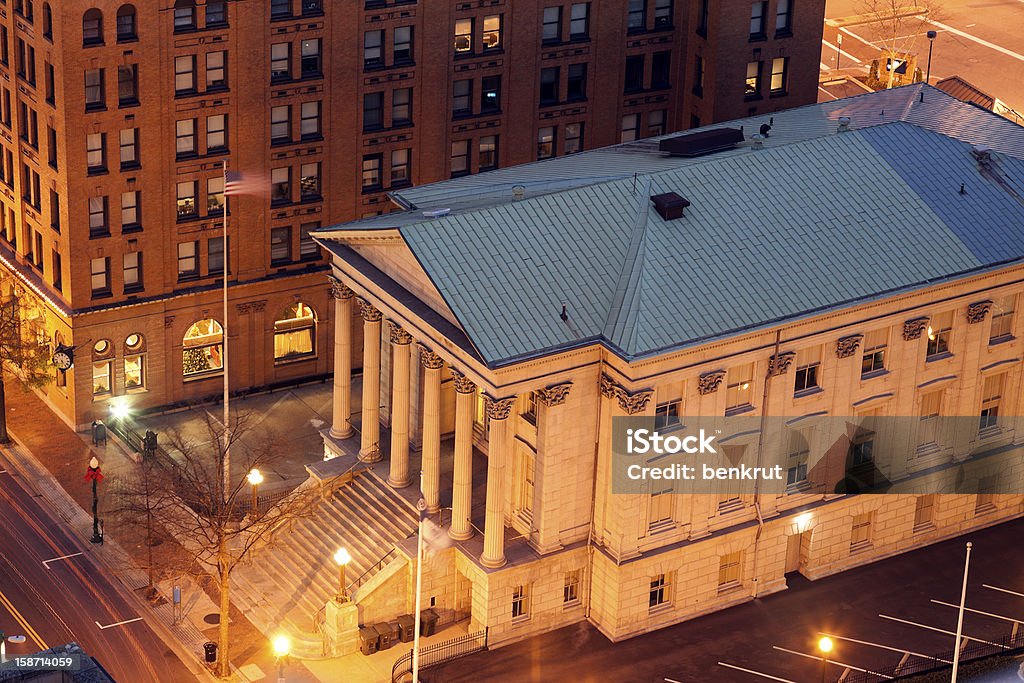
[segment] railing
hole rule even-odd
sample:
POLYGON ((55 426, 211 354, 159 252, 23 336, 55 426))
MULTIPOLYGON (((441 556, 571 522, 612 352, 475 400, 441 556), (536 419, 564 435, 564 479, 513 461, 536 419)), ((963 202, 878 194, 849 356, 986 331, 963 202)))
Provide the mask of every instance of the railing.
POLYGON ((392 555, 396 554, 396 548, 392 547, 389 551, 382 556, 372 565, 368 568, 358 577, 347 585, 347 592, 350 595, 367 580, 370 578, 371 573, 375 573, 381 570, 388 562, 392 555))
POLYGON ((320 635, 322 646, 322 656, 326 657, 329 653, 328 633, 326 627, 326 604, 317 611, 314 617, 314 630, 320 635))
MULTIPOLYGON (((487 649, 487 628, 474 634, 467 634, 459 637, 420 648, 419 653, 419 667, 420 671, 449 662, 455 659, 479 652, 487 649)), ((412 675, 412 650, 398 659, 393 666, 391 679, 392 683, 404 683, 407 677, 412 675)))

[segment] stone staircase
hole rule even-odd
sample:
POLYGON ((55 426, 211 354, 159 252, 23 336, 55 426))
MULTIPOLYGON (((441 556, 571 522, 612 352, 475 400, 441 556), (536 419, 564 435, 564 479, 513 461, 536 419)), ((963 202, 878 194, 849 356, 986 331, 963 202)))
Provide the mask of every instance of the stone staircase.
POLYGON ((327 601, 337 594, 339 574, 333 555, 339 547, 345 547, 353 557, 346 570, 346 581, 350 586, 360 578, 364 582, 381 569, 380 560, 392 550, 395 544, 415 534, 418 516, 410 505, 370 471, 360 471, 351 482, 338 489, 331 498, 324 500, 310 518, 295 521, 290 528, 278 533, 273 547, 257 551, 248 563, 238 567, 232 574, 232 601, 268 638, 282 631, 292 639, 292 655, 302 659, 323 658, 322 643, 316 617, 327 601))

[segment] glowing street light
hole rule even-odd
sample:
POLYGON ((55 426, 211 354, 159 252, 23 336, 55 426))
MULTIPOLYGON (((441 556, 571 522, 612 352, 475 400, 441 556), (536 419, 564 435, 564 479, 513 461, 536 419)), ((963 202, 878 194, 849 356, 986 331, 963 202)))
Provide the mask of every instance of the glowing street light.
POLYGON ((826 672, 828 661, 828 654, 833 650, 834 644, 832 639, 827 636, 822 636, 818 642, 818 648, 822 655, 821 682, 825 683, 826 679, 826 672))
POLYGON ((110 406, 110 415, 113 420, 123 420, 131 415, 128 405, 125 403, 116 403, 110 406))
POLYGON ((264 480, 263 476, 259 470, 254 467, 247 475, 247 480, 252 487, 252 509, 251 514, 255 515, 258 508, 258 487, 264 480))
POLYGON ((273 650, 279 666, 278 677, 278 683, 285 683, 285 676, 284 672, 286 663, 290 652, 291 643, 289 637, 283 634, 276 635, 272 642, 273 650))
POLYGON ((346 588, 345 573, 346 566, 352 559, 350 554, 346 548, 339 548, 333 557, 335 561, 339 566, 339 591, 336 599, 340 603, 344 603, 348 601, 348 597, 346 588))

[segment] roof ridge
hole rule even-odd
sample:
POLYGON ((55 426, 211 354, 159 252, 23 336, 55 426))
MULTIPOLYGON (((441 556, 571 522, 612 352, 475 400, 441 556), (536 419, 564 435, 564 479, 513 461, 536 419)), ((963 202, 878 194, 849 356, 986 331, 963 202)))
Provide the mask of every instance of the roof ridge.
POLYGON ((636 207, 637 212, 631 227, 631 239, 625 255, 609 308, 602 335, 610 340, 620 340, 624 337, 631 337, 636 334, 637 309, 635 303, 640 291, 639 281, 642 277, 644 269, 649 209, 647 205, 649 198, 652 181, 650 176, 645 176, 636 207))

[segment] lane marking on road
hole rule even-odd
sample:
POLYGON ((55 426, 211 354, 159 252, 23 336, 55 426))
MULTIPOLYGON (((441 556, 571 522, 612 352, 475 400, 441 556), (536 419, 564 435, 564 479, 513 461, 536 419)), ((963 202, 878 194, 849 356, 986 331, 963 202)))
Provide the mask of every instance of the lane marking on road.
MULTIPOLYGON (((956 637, 955 632, 902 619, 882 614, 878 614, 880 618, 886 619, 940 633, 956 637)), ((960 636, 966 640, 985 643, 1005 650, 1010 648, 1004 645, 983 639, 970 636, 963 633, 960 636)))
POLYGON ((830 97, 834 100, 837 100, 841 98, 839 98, 820 86, 819 85, 818 90, 824 93, 830 97))
POLYGON ((24 616, 20 613, 7 596, 0 592, 0 603, 15 619, 41 650, 50 649, 45 642, 39 635, 24 616))
POLYGON ((42 561, 43 566, 48 569, 52 569, 49 565, 49 563, 55 562, 83 555, 83 551, 61 556, 42 561))
MULTIPOLYGON (((983 587, 1017 596, 1020 597, 1024 597, 1024 594, 1018 592, 1003 588, 998 587, 993 585, 983 584, 983 587)), ((1021 1, 1024 2, 1024 0, 1021 1)))
POLYGON ((680 683, 682 682, 673 679, 667 678, 663 678, 664 683, 680 683))
POLYGON ((140 621, 144 618, 141 617, 134 618, 106 625, 102 625, 97 621, 95 621, 96 625, 102 630, 124 625, 140 621))
POLYGON ((1024 55, 995 44, 968 33, 934 20, 929 20, 929 23, 944 30, 972 41, 1021 61, 1024 61, 1024 55))
POLYGON ((740 671, 746 673, 782 683, 798 683, 794 681, 759 672, 723 662, 718 662, 719 665, 728 668, 740 671))
MULTIPOLYGON (((996 619, 1003 620, 1018 624, 1024 624, 1024 619, 1016 619, 997 614, 986 612, 980 610, 964 607, 965 611, 985 616, 996 619)), ((930 602, 943 606, 959 609, 959 605, 933 599, 930 602)))
POLYGON ((867 45, 873 49, 877 49, 877 47, 874 43, 851 31, 845 28, 841 28, 840 31, 863 43, 867 45))
POLYGON ((3 469, 1 471, 0 469, 0 474, 7 474, 9 470, 3 469))
POLYGON ((944 660, 940 658, 934 658, 933 656, 915 652, 904 648, 897 648, 869 641, 865 641, 819 631, 819 635, 823 635, 833 639, 843 640, 849 642, 875 647, 887 650, 911 655, 927 659, 938 659, 944 663, 953 663, 950 661, 944 660))
MULTIPOLYGON (((894 677, 848 664, 830 658, 825 660, 829 664, 871 675, 890 680, 894 677)), ((806 658, 812 659, 818 661, 822 661, 822 656, 809 654, 773 645, 773 649, 806 658)))
POLYGON ((834 52, 838 50, 839 54, 853 61, 858 64, 862 64, 862 60, 851 54, 841 49, 835 44, 831 43, 824 39, 822 39, 822 44, 828 47, 832 51, 834 52))

